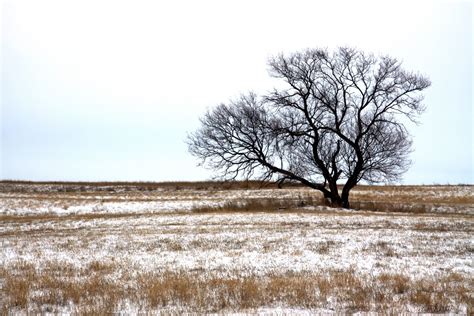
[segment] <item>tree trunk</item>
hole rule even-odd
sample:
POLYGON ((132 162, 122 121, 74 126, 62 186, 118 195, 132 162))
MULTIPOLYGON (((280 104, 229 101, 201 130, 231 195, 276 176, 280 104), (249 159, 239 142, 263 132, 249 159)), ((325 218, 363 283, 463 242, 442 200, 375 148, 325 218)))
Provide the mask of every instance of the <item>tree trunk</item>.
POLYGON ((330 190, 326 190, 322 191, 324 195, 324 197, 326 201, 331 207, 346 208, 346 209, 350 208, 349 197, 349 188, 345 186, 340 196, 336 182, 334 181, 335 182, 330 182, 329 185, 330 190))
POLYGON ((344 197, 340 200, 342 200, 342 204, 341 207, 347 209, 351 208, 350 207, 349 198, 348 196, 346 197, 344 197))
POLYGON ((333 207, 344 208, 344 203, 343 199, 339 196, 339 194, 330 193, 330 194, 324 196, 330 206, 333 207))
POLYGON ((325 194, 324 196, 331 206, 334 207, 349 209, 350 207, 349 199, 349 195, 344 193, 341 197, 338 193, 332 193, 332 192, 329 194, 325 194))

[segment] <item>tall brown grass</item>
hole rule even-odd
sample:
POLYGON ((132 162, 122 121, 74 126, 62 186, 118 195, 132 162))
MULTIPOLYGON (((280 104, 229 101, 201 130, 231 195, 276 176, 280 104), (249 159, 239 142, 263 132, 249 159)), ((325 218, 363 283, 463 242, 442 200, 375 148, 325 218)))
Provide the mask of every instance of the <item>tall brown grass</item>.
POLYGON ((107 314, 123 311, 125 303, 133 304, 143 311, 169 310, 176 312, 196 312, 200 313, 251 310, 261 307, 281 306, 314 309, 318 308, 329 309, 339 312, 373 311, 408 312, 408 305, 414 306, 417 312, 461 312, 472 311, 473 302, 472 289, 474 285, 473 278, 453 273, 437 278, 412 279, 402 274, 358 275, 352 270, 334 271, 274 273, 261 276, 257 275, 243 276, 237 274, 224 277, 211 271, 186 272, 182 271, 170 271, 135 273, 123 270, 112 263, 102 262, 93 262, 81 268, 55 261, 39 269, 30 264, 21 262, 0 271, 1 287, 0 311, 15 313, 28 310, 29 313, 56 313, 65 308, 70 312, 85 314, 107 314))
POLYGON ((419 204, 407 202, 408 203, 394 203, 383 201, 360 201, 356 200, 351 202, 351 206, 353 209, 360 210, 379 212, 393 212, 414 213, 419 214, 426 213, 430 211, 430 205, 424 204, 419 204))
POLYGON ((300 195, 292 199, 284 198, 286 199, 270 198, 259 198, 247 199, 231 200, 226 202, 222 205, 218 206, 203 206, 192 209, 192 212, 197 213, 227 212, 257 212, 280 211, 285 211, 292 210, 308 206, 312 206, 323 205, 323 199, 315 197, 311 195, 300 195))

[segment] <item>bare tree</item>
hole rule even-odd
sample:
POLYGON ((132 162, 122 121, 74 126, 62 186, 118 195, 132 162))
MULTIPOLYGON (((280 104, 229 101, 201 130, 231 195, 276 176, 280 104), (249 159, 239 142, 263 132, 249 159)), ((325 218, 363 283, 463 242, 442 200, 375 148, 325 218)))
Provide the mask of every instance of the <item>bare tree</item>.
POLYGON ((238 177, 297 181, 322 192, 334 205, 349 208, 349 193, 361 180, 370 183, 390 182, 398 180, 408 167, 412 141, 404 123, 415 120, 424 111, 421 91, 430 86, 429 78, 403 70, 399 61, 386 55, 378 57, 350 48, 340 48, 333 53, 320 49, 310 49, 289 55, 280 55, 269 60, 270 74, 284 82, 284 88, 275 89, 267 95, 260 98, 251 93, 227 104, 222 104, 205 114, 201 121, 202 127, 188 137, 189 151, 210 168, 222 171, 222 177, 234 179, 238 177), (344 186, 338 189, 338 183, 344 186))

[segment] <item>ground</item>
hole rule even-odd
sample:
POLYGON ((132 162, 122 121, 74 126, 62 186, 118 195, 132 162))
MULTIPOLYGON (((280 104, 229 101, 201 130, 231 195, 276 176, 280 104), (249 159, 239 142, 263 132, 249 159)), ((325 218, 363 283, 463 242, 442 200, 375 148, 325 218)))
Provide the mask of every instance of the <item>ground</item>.
POLYGON ((370 312, 399 313, 416 312, 473 314, 474 293, 474 186, 360 186, 352 192, 352 211, 326 207, 318 192, 295 186, 280 189, 253 185, 199 184, 79 184, 2 182, 0 186, 0 310, 1 314, 46 312, 91 314, 148 312, 169 314, 186 312, 209 313, 311 314, 370 312))

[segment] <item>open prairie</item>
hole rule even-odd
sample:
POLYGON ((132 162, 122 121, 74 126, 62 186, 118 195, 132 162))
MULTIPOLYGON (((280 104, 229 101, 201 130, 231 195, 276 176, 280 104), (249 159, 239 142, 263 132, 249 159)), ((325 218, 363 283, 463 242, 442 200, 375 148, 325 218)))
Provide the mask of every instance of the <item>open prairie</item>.
POLYGON ((377 312, 393 314, 418 312, 472 314, 474 302, 474 186, 358 186, 351 194, 353 210, 328 208, 317 191, 297 186, 277 188, 273 185, 261 186, 257 183, 38 183, 4 181, 0 183, 0 314, 59 313, 100 314, 141 312, 175 314, 186 312, 207 313, 228 313, 299 314, 377 312))

